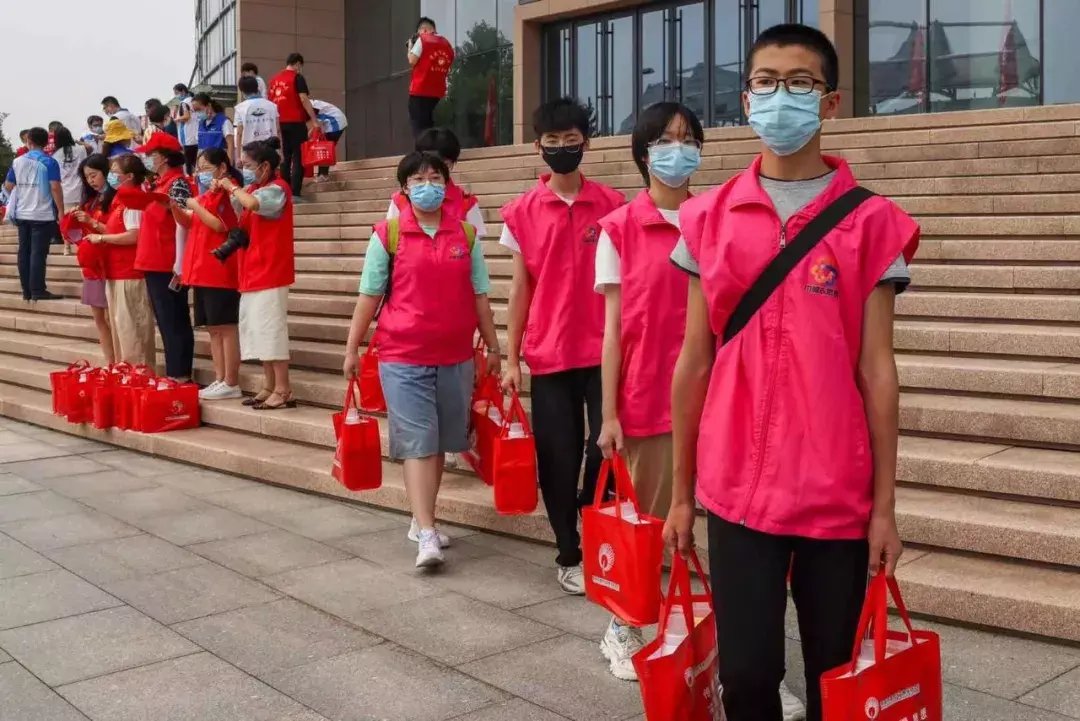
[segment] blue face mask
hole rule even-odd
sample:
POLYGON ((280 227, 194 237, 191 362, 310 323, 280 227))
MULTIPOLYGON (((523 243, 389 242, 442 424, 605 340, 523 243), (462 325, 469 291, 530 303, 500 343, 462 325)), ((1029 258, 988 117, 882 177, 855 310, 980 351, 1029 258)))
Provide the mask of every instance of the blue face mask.
POLYGON ((797 95, 789 93, 786 88, 780 87, 771 95, 749 95, 749 124, 764 144, 776 155, 787 156, 799 151, 811 140, 821 127, 820 112, 821 93, 816 90, 808 94, 797 95))
POLYGON ((213 171, 200 171, 197 175, 197 181, 201 192, 205 192, 209 190, 209 187, 213 179, 213 171))
POLYGON ((411 202, 419 209, 426 212, 432 212, 440 208, 445 199, 445 186, 428 182, 411 186, 408 192, 411 202))
POLYGON ((254 170, 246 168, 245 167, 242 171, 244 185, 247 186, 255 184, 257 180, 256 174, 254 170))
POLYGON ((680 143, 650 147, 648 153, 650 174, 666 186, 673 188, 680 188, 684 186, 691 175, 699 168, 701 161, 701 152, 700 148, 680 143))
POLYGON ((114 189, 117 189, 121 186, 122 182, 118 174, 114 172, 109 172, 107 176, 107 181, 108 185, 114 189))

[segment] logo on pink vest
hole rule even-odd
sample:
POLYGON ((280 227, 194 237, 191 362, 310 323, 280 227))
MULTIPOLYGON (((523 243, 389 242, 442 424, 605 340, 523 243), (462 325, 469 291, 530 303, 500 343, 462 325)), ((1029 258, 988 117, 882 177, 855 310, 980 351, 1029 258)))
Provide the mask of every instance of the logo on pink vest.
POLYGON ((455 260, 459 260, 469 257, 469 252, 466 246, 456 245, 449 250, 449 258, 455 260))
POLYGON ((599 232, 598 226, 592 225, 587 228, 585 232, 584 241, 585 243, 594 244, 598 242, 599 232))
POLYGON ((839 279, 838 263, 835 258, 830 255, 825 255, 817 258, 810 267, 808 282, 805 287, 806 292, 835 298, 839 295, 836 286, 839 279))

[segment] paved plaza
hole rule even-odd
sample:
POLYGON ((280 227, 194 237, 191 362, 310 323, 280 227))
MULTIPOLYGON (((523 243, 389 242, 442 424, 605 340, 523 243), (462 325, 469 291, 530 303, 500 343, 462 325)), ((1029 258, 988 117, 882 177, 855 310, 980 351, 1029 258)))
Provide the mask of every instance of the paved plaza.
MULTIPOLYGON (((637 686, 610 677, 596 645, 607 616, 581 598, 566 597, 555 583, 552 548, 461 528, 446 528, 456 538, 444 570, 433 575, 412 569, 415 547, 405 539, 408 517, 304 494, 123 450, 0 418, 0 721, 560 721, 617 721, 642 718, 637 686)), ((1080 718, 1080 648, 928 623, 942 635, 947 721, 1058 721, 1080 718)), ((789 624, 789 681, 796 694, 803 692, 794 621, 789 624)))

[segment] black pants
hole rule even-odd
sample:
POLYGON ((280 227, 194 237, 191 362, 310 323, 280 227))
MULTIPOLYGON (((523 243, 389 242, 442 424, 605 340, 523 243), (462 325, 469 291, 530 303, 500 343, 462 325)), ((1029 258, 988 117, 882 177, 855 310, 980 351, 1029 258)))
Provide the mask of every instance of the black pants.
POLYGON ((427 129, 434 127, 434 115, 435 109, 441 98, 434 97, 410 95, 408 107, 411 127, 414 139, 427 129))
POLYGON ((178 292, 168 288, 173 277, 173 272, 148 272, 144 274, 147 289, 164 348, 166 375, 172 378, 190 378, 192 374, 194 350, 194 338, 189 311, 188 290, 185 286, 178 292))
POLYGON ((718 634, 719 674, 728 721, 779 721, 783 718, 778 688, 785 675, 785 612, 787 600, 786 576, 791 568, 791 590, 797 613, 806 676, 808 721, 821 721, 820 675, 826 671, 849 660, 867 585, 868 546, 866 541, 831 541, 765 534, 723 520, 710 513, 708 520, 710 570, 718 634))
POLYGON ((186 172, 189 176, 194 174, 199 151, 197 145, 184 145, 185 167, 186 172))
MULTIPOLYGON (((335 143, 335 147, 345 131, 342 130, 324 134, 326 139, 335 143)), ((320 166, 318 169, 318 175, 323 176, 329 176, 330 166, 320 166)))
POLYGON ((308 132, 306 124, 302 123, 281 123, 282 157, 281 173, 283 178, 291 187, 294 197, 300 197, 302 189, 304 176, 301 153, 301 146, 308 138, 308 132))
POLYGON ((26 221, 17 221, 18 237, 17 264, 23 300, 39 299, 47 294, 46 279, 47 258, 49 254, 49 247, 54 237, 58 236, 58 224, 53 221, 26 221))
POLYGON ((580 537, 577 526, 579 507, 592 502, 602 457, 597 441, 602 419, 601 371, 599 366, 532 377, 532 413, 537 452, 539 482, 546 509, 558 546, 557 563, 562 566, 574 566, 581 563, 580 537), (586 441, 586 417, 588 421, 588 437, 586 441), (584 477, 582 473, 583 456, 585 462, 584 477), (579 479, 583 485, 579 494, 579 479))

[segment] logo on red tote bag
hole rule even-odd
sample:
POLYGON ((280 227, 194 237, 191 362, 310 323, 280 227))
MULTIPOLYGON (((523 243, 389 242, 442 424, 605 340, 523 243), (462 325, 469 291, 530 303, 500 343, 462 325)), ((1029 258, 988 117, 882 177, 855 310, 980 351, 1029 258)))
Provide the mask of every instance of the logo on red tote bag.
POLYGON ((174 400, 171 404, 171 415, 165 418, 166 421, 172 421, 185 420, 190 416, 186 412, 185 404, 179 400, 174 400))
POLYGON ((599 552, 599 563, 602 571, 605 575, 613 568, 615 561, 615 551, 611 544, 605 543, 601 545, 599 552))
POLYGON ((864 708, 867 719, 874 721, 878 716, 881 709, 877 698, 872 697, 867 700, 864 708))

